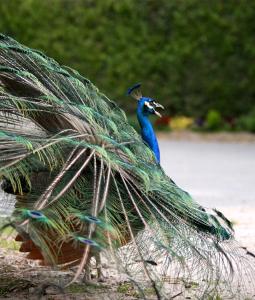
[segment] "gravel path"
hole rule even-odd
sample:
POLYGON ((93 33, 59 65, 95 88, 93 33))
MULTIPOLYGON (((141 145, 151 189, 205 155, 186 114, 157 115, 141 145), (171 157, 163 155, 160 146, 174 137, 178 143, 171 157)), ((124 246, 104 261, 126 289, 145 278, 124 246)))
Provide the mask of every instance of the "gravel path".
POLYGON ((206 139, 188 139, 180 135, 178 141, 174 135, 174 139, 161 139, 160 144, 162 161, 162 165, 168 175, 181 187, 187 191, 201 204, 207 207, 215 207, 223 212, 235 224, 236 238, 243 244, 255 250, 255 146, 255 142, 243 139, 241 144, 235 140, 222 142, 215 138, 209 141, 206 139))

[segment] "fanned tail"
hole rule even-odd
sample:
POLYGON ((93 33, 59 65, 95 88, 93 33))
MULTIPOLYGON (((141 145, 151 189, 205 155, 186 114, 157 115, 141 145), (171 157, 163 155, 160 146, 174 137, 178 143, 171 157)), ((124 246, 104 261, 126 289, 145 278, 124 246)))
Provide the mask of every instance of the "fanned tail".
POLYGON ((219 212, 209 213, 195 202, 190 196, 169 179, 157 163, 152 152, 146 147, 138 134, 128 123, 125 114, 111 101, 101 94, 93 84, 75 71, 68 68, 61 67, 58 63, 39 52, 28 48, 8 37, 0 34, 0 171, 3 181, 3 187, 6 192, 16 195, 16 204, 10 223, 18 232, 17 240, 22 242, 20 251, 27 251, 29 258, 40 259, 42 264, 68 266, 77 265, 76 279, 88 265, 91 257, 101 253, 105 256, 114 260, 119 271, 135 284, 141 294, 146 298, 146 286, 150 287, 158 300, 172 296, 173 280, 182 294, 190 283, 194 285, 193 296, 199 298, 220 293, 226 297, 239 293, 241 297, 255 291, 252 279, 255 274, 254 255, 242 247, 234 240, 232 224, 219 212))

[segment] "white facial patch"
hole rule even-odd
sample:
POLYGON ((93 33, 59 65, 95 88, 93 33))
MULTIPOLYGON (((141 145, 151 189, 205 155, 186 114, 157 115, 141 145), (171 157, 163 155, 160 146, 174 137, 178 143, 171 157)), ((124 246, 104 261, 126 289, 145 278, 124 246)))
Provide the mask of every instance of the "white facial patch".
POLYGON ((153 106, 152 105, 151 106, 149 102, 145 101, 144 104, 145 105, 149 108, 155 110, 153 106))

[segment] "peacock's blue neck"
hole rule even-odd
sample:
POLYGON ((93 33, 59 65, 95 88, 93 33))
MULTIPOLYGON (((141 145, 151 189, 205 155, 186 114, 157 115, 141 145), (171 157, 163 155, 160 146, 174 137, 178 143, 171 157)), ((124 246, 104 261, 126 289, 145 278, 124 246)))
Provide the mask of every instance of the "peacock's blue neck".
POLYGON ((153 152, 154 152, 157 162, 160 163, 160 153, 157 138, 154 131, 153 127, 148 117, 148 113, 147 115, 143 110, 143 108, 138 105, 137 110, 137 116, 139 123, 141 127, 141 134, 143 139, 148 145, 153 152))

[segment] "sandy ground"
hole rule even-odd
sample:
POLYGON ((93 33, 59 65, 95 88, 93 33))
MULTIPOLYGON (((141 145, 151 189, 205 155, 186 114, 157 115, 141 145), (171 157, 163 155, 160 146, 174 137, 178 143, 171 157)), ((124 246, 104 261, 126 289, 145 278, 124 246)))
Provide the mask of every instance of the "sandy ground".
POLYGON ((219 207, 219 210, 223 212, 234 224, 235 234, 237 240, 244 246, 255 253, 255 207, 249 207, 243 206, 245 207, 219 207))

